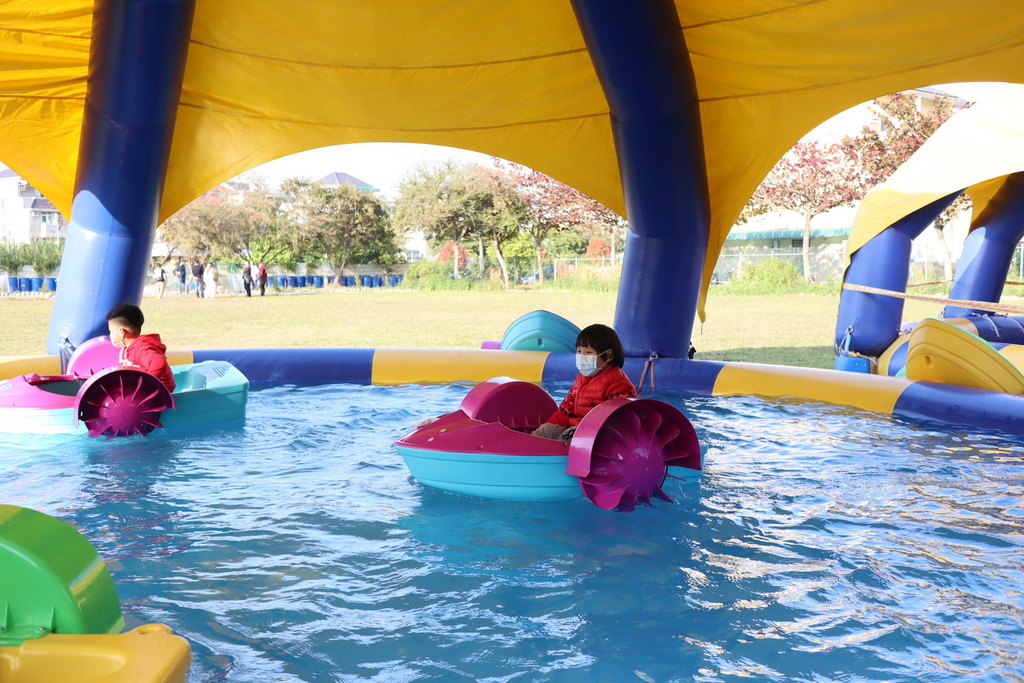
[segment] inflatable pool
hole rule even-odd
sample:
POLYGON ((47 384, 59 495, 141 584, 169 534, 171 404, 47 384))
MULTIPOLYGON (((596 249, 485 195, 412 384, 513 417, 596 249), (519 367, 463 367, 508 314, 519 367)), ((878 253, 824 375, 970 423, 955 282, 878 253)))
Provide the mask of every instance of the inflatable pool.
POLYGON ((422 484, 457 493, 501 500, 542 501, 569 499, 583 494, 600 508, 630 511, 639 505, 650 505, 653 498, 674 502, 660 487, 667 476, 695 482, 703 469, 701 447, 692 425, 682 412, 669 404, 651 399, 612 399, 587 413, 569 443, 530 435, 558 409, 554 399, 538 385, 501 376, 481 383, 469 392, 457 410, 411 432, 394 443, 414 478, 422 484))

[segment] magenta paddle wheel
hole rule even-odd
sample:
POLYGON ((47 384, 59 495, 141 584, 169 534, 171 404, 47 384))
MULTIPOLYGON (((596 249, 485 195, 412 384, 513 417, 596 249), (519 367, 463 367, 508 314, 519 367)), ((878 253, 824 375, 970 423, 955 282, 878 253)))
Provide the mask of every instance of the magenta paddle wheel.
POLYGON ((683 413, 670 404, 652 399, 612 399, 596 407, 586 415, 575 432, 569 449, 567 473, 578 477, 584 494, 597 506, 605 510, 633 511, 637 504, 650 505, 652 497, 669 502, 675 502, 661 488, 671 465, 700 471, 701 455, 698 438, 690 422, 683 413))
POLYGON ((107 439, 138 434, 146 435, 161 425, 160 418, 163 411, 174 406, 172 395, 165 385, 153 375, 139 370, 124 368, 109 368, 92 376, 78 391, 74 404, 76 423, 81 420, 86 426, 90 437, 106 436, 107 439))

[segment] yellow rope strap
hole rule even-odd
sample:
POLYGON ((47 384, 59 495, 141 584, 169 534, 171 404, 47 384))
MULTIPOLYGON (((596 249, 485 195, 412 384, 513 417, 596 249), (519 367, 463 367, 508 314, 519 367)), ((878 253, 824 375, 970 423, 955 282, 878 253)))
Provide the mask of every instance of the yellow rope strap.
POLYGON ((1012 314, 1024 314, 1024 306, 1019 306, 989 302, 951 299, 935 295, 916 295, 849 283, 844 283, 842 288, 850 290, 911 300, 926 301, 968 308, 1012 314))

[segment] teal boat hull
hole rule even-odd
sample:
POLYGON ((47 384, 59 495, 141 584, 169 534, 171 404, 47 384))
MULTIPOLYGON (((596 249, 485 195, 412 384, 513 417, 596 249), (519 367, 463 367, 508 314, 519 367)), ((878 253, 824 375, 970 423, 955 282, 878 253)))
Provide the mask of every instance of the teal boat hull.
POLYGON ((411 448, 396 444, 396 449, 403 458, 413 477, 422 484, 451 492, 485 498, 515 501, 552 501, 572 499, 583 495, 577 477, 566 474, 567 455, 531 455, 527 456, 452 452, 411 448))

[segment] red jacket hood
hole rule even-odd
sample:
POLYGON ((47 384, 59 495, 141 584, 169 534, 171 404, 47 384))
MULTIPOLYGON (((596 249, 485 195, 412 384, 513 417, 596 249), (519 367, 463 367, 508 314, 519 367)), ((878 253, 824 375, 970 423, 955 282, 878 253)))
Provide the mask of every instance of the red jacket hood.
POLYGON ((166 353, 166 346, 161 341, 159 334, 144 334, 135 339, 132 345, 138 344, 141 347, 149 347, 159 351, 162 353, 166 353))

